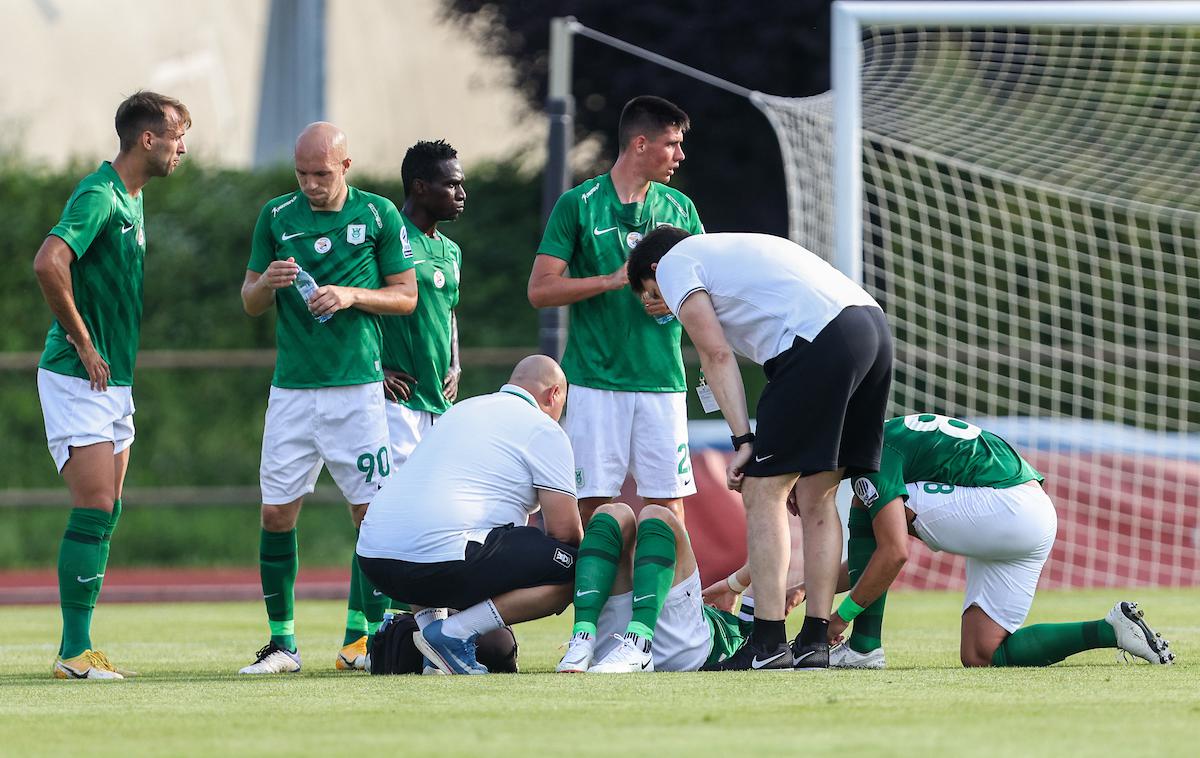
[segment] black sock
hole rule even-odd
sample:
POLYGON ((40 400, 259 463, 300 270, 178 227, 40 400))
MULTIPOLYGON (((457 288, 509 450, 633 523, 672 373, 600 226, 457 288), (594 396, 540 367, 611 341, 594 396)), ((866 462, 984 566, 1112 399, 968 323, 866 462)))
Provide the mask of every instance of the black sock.
POLYGON ((752 640, 755 644, 768 650, 786 642, 785 620, 765 620, 755 617, 752 635, 752 640))
POLYGON ((815 617, 806 616, 798 637, 798 643, 800 647, 824 643, 827 641, 828 620, 815 617))

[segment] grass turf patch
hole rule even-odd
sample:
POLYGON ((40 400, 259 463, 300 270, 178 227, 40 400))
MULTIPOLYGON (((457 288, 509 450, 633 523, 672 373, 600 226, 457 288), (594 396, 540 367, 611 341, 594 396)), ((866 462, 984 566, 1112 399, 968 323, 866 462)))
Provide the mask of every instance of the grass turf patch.
POLYGON ((264 611, 257 603, 101 605, 92 636, 119 666, 137 669, 143 676, 127 682, 62 682, 49 677, 58 630, 58 609, 51 606, 9 607, 0 612, 0 744, 7 755, 74 753, 84 738, 89 755, 325 755, 389 749, 455 755, 522 755, 537 751, 591 755, 634 753, 703 755, 720 751, 823 754, 870 751, 870 755, 1109 755, 1118 754, 1191 755, 1200 714, 1200 680, 1191 661, 1200 639, 1196 613, 1200 590, 1042 592, 1028 622, 1100 619, 1119 598, 1140 600, 1149 623, 1171 640, 1181 659, 1175 667, 1118 666, 1110 649, 1086 653, 1047 669, 963 670, 957 660, 959 593, 901 592, 890 597, 884 634, 889 668, 883 671, 566 676, 550 674, 570 629, 566 616, 518 626, 523 674, 482 677, 377 677, 334 672, 345 606, 334 602, 299 602, 296 629, 305 667, 301 674, 242 678, 235 673, 267 639, 264 611))

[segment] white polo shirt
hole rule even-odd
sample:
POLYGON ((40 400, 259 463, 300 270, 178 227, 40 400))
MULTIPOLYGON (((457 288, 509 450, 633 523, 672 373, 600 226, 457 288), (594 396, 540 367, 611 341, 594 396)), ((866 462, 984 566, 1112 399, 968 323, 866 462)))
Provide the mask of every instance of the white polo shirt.
POLYGON ((745 233, 719 233, 691 236, 677 243, 659 262, 655 276, 666 305, 676 314, 686 297, 700 290, 707 291, 731 349, 761 365, 791 347, 796 337, 811 341, 846 307, 856 305, 880 307, 868 293, 815 254, 786 239, 770 235, 745 233))
POLYGON ((422 563, 463 560, 468 541, 483 542, 491 529, 509 524, 525 526, 529 514, 539 510, 537 490, 552 490, 575 496, 572 448, 563 429, 538 407, 528 391, 506 383, 498 393, 468 399, 452 406, 420 441, 404 465, 391 474, 373 500, 362 523, 357 546, 357 555, 422 563))

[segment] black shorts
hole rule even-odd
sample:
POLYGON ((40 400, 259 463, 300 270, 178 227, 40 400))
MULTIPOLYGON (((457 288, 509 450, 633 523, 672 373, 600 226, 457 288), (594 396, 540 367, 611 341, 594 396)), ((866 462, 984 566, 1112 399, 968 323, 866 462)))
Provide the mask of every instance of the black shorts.
POLYGON ((513 590, 539 586, 573 583, 577 548, 553 539, 534 527, 508 525, 490 530, 484 543, 468 542, 464 560, 429 563, 419 563, 393 559, 358 556, 359 566, 376 587, 394 600, 426 607, 445 607, 461 610, 513 590))
POLYGON ((763 364, 768 382, 759 400, 753 457, 745 469, 746 476, 763 477, 795 473, 806 475, 845 467, 845 476, 878 471, 882 444, 882 431, 888 404, 892 374, 893 350, 890 332, 883 312, 876 307, 848 306, 810 342, 798 337, 791 348, 763 364))

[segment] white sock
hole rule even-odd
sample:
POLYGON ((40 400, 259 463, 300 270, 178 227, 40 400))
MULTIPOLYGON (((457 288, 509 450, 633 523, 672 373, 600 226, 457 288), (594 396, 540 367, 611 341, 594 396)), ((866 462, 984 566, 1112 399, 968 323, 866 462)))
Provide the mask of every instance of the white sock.
POLYGON ((448 618, 448 609, 444 608, 425 608, 413 614, 418 626, 422 631, 429 624, 436 620, 448 618))
POLYGON ((443 634, 460 639, 471 639, 476 636, 504 627, 504 622, 498 610, 490 599, 464 610, 446 620, 442 627, 443 634))
POLYGON ((741 604, 737 614, 739 620, 746 621, 753 621, 754 615, 754 606, 753 587, 746 590, 742 595, 741 604))

